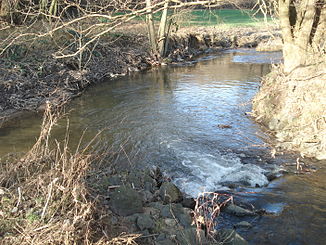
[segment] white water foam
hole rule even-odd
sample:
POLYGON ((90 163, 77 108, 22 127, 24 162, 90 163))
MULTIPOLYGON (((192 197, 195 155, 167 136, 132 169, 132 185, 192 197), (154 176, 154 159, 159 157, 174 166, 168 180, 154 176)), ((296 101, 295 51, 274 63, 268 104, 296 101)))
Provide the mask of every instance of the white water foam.
POLYGON ((232 154, 223 154, 216 152, 213 154, 204 153, 199 151, 187 150, 182 147, 177 148, 173 147, 178 159, 181 161, 181 169, 192 174, 177 174, 178 177, 175 180, 176 183, 183 191, 192 196, 196 196, 203 191, 213 191, 227 189, 229 189, 222 184, 229 183, 240 183, 249 186, 254 187, 258 185, 261 186, 268 184, 267 178, 264 174, 265 170, 258 166, 253 164, 243 164, 240 158, 232 154))

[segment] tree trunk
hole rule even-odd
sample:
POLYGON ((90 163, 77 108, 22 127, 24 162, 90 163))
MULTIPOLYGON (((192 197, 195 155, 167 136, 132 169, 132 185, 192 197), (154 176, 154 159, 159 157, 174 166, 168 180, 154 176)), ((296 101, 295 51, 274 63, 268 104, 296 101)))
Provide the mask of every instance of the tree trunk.
POLYGON ((284 44, 283 50, 284 62, 284 69, 285 73, 289 73, 299 67, 311 64, 315 61, 314 57, 316 48, 324 48, 325 36, 325 16, 326 12, 325 5, 325 0, 304 0, 300 1, 292 0, 279 0, 279 14, 284 44))
POLYGON ((152 53, 155 55, 157 55, 158 50, 157 46, 157 42, 156 37, 154 24, 152 12, 151 7, 152 7, 151 0, 146 0, 147 14, 146 16, 148 28, 149 36, 151 47, 152 53))
POLYGON ((166 0, 164 5, 164 9, 162 15, 159 28, 158 37, 158 45, 159 53, 161 57, 164 57, 166 52, 166 42, 168 37, 167 36, 168 32, 167 31, 167 22, 168 16, 169 0, 166 0))

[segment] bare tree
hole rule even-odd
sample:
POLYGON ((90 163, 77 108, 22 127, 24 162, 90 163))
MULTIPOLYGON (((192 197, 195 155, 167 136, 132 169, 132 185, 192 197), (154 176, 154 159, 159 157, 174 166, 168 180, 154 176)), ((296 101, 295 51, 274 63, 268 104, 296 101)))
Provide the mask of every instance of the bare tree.
POLYGON ((298 67, 308 65, 316 61, 315 54, 325 54, 326 22, 326 9, 325 0, 278 0, 279 8, 279 14, 284 44, 283 50, 284 62, 284 71, 288 74, 298 67))
POLYGON ((161 57, 164 57, 166 52, 166 47, 167 47, 166 43, 168 38, 168 32, 167 27, 168 23, 168 12, 170 0, 165 0, 164 8, 161 19, 158 33, 158 37, 159 53, 161 57))
MULTIPOLYGON (((115 29, 140 17, 146 17, 148 21, 148 30, 150 39, 152 54, 158 57, 162 57, 166 54, 167 43, 169 32, 169 23, 172 17, 167 14, 175 10, 191 8, 198 6, 209 8, 222 5, 226 2, 230 3, 233 0, 195 0, 191 1, 175 0, 129 0, 125 1, 121 0, 95 0, 93 1, 85 0, 1 0, 4 1, 20 3, 14 9, 28 28, 25 28, 24 33, 19 27, 10 33, 0 44, 0 55, 4 53, 12 44, 19 42, 28 43, 40 38, 49 37, 54 37, 59 33, 66 33, 70 35, 70 40, 64 43, 56 42, 57 50, 52 56, 59 59, 75 57, 81 59, 88 60, 86 53, 91 54, 94 47, 102 37, 110 33, 115 29), (158 31, 155 28, 153 14, 162 13, 158 31)), ((79 59, 79 68, 84 66, 79 59)))
POLYGON ((152 53, 156 54, 158 50, 157 45, 157 39, 155 34, 154 19, 153 21, 152 5, 153 7, 151 0, 146 0, 147 16, 146 16, 148 28, 149 37, 151 46, 152 53))

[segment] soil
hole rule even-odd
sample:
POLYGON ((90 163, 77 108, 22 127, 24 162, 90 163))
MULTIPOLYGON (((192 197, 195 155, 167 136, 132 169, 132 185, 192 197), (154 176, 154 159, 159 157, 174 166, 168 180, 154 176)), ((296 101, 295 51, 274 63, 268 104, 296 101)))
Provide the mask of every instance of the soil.
MULTIPOLYGON (((185 28, 173 33, 169 41, 167 58, 159 60, 150 53, 148 39, 145 26, 140 24, 132 27, 124 27, 109 35, 102 38, 95 47, 90 58, 83 61, 84 66, 80 66, 78 58, 55 59, 52 54, 56 51, 52 48, 54 39, 36 40, 32 43, 23 43, 12 46, 0 59, 0 126, 2 126, 25 111, 43 111, 45 102, 49 101, 58 105, 71 99, 81 94, 83 90, 93 84, 112 78, 129 74, 133 72, 144 70, 164 63, 183 62, 205 52, 213 52, 228 48, 247 47, 252 48, 261 43, 265 43, 276 37, 281 37, 277 29, 247 28, 231 28, 201 27, 185 28)), ((65 39, 63 35, 56 39, 65 39)))
MULTIPOLYGON (((60 104, 81 94, 84 89, 107 78, 114 78, 150 68, 164 63, 183 62, 205 52, 213 52, 229 48, 245 47, 252 48, 268 43, 275 37, 280 37, 277 30, 268 30, 252 28, 221 29, 210 27, 203 28, 190 28, 181 30, 170 38, 167 58, 159 62, 149 51, 147 36, 143 32, 135 33, 122 29, 101 41, 95 48, 87 66, 81 69, 77 59, 56 60, 52 55, 52 50, 41 51, 40 46, 26 45, 13 46, 9 53, 0 58, 0 117, 4 123, 13 118, 19 116, 25 111, 42 111, 45 102, 49 101, 55 104, 60 104)), ((160 175, 134 171, 124 175, 113 175, 103 183, 103 197, 110 197, 110 201, 102 200, 106 206, 112 226, 125 226, 126 231, 140 232, 143 236, 145 245, 156 241, 156 244, 172 244, 176 240, 182 244, 186 233, 188 240, 193 240, 195 245, 199 243, 192 237, 196 231, 189 221, 194 214, 192 210, 194 200, 190 200, 191 206, 184 201, 189 199, 174 186, 160 175), (172 203, 161 194, 167 192, 161 186, 170 186, 170 191, 178 197, 172 203), (139 208, 132 213, 123 213, 126 211, 130 212, 130 204, 138 198, 139 208), (122 188, 127 188, 131 196, 121 195, 119 189, 122 182, 127 184, 122 188), (138 184, 137 191, 130 187, 138 184), (109 211, 110 206, 118 208, 109 211), (176 212, 171 214, 175 207, 176 212)), ((326 100, 326 94, 319 91, 326 91, 325 84, 325 73, 321 73, 325 67, 304 74, 314 74, 305 83, 306 77, 301 77, 298 82, 297 76, 286 78, 275 71, 264 80, 261 90, 254 102, 254 111, 257 120, 273 130, 280 140, 293 143, 287 145, 289 150, 295 146, 309 156, 326 157, 326 124, 325 117, 319 117, 326 114, 325 107, 321 107, 326 100), (303 141, 304 135, 311 135, 311 139, 303 141), (317 156, 310 152, 320 152, 317 156), (296 145, 292 142, 305 142, 296 145)), ((222 215, 240 216, 251 215, 259 215, 258 210, 247 210, 240 206, 231 205, 222 211, 222 215)), ((241 222, 233 226, 250 226, 251 224, 241 222)), ((247 244, 242 238, 238 238, 242 244, 247 244)), ((230 125, 219 125, 225 128, 230 125)))
POLYGON ((86 68, 79 69, 77 60, 73 58, 62 60, 58 60, 52 57, 52 50, 41 51, 40 47, 31 48, 26 45, 21 45, 18 47, 13 47, 13 55, 8 55, 0 58, 0 115, 3 119, 10 118, 15 115, 20 111, 42 111, 45 102, 49 101, 55 104, 59 104, 72 98, 79 95, 81 91, 90 85, 100 81, 104 77, 114 77, 124 75, 134 71, 142 70, 150 67, 150 60, 145 59, 151 56, 147 51, 146 43, 142 37, 134 36, 122 35, 117 38, 112 36, 106 40, 109 44, 99 44, 94 51, 96 55, 92 55, 90 60, 86 68))
POLYGON ((326 60, 314 66, 298 68, 295 72, 289 75, 285 75, 282 71, 282 67, 276 69, 264 78, 259 92, 256 96, 253 102, 253 114, 257 121, 265 125, 275 136, 278 142, 275 148, 279 151, 299 151, 302 157, 312 157, 321 160, 326 159, 326 122, 325 118, 326 112, 326 83, 326 60))

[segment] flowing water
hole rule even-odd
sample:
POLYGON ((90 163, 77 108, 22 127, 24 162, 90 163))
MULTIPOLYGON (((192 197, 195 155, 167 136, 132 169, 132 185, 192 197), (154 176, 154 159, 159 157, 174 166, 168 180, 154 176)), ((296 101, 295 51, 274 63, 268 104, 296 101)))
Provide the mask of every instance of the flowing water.
MULTIPOLYGON (((295 157, 287 156, 272 158, 266 146, 268 138, 246 113, 251 111, 251 101, 259 86, 260 78, 270 71, 270 63, 281 60, 280 53, 260 53, 250 50, 232 50, 223 53, 205 56, 187 64, 164 67, 143 73, 139 73, 95 86, 71 104, 72 111, 69 116, 72 141, 78 141, 84 129, 87 128, 86 139, 105 127, 102 138, 108 145, 112 145, 114 151, 121 152, 115 161, 122 166, 133 165, 139 167, 158 166, 169 175, 180 188, 190 195, 196 196, 200 192, 227 189, 231 186, 240 186, 236 190, 244 193, 249 191, 255 194, 240 194, 258 206, 276 214, 248 220, 254 224, 253 228, 242 234, 253 244, 324 244, 326 216, 325 199, 326 173, 319 162, 315 164, 320 169, 313 175, 287 175, 269 183, 266 176, 267 172, 278 170, 280 163, 295 163, 295 157)), ((8 152, 25 150, 32 143, 38 132, 40 119, 36 117, 30 117, 16 121, 11 127, 0 129, 1 154, 8 152)), ((60 126, 58 135, 65 130, 65 126, 60 126)))

